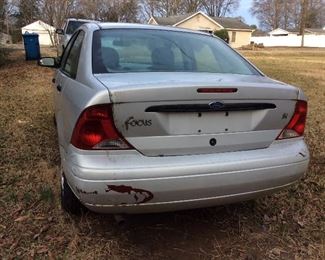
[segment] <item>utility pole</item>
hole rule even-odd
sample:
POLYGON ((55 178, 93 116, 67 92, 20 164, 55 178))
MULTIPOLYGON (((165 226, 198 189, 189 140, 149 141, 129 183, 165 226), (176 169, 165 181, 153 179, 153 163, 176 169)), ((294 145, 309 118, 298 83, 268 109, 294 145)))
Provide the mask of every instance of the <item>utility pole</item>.
POLYGON ((288 5, 287 0, 284 0, 284 29, 287 30, 288 24, 288 5))
POLYGON ((306 20, 307 12, 308 0, 301 0, 301 12, 300 29, 300 34, 302 38, 301 41, 301 47, 304 47, 304 43, 305 29, 306 20))

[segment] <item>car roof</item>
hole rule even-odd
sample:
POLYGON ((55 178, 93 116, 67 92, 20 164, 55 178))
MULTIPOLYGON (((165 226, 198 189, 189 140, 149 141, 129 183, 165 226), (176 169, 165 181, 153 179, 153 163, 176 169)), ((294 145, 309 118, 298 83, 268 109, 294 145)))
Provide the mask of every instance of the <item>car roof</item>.
POLYGON ((173 27, 171 26, 151 25, 146 24, 130 23, 120 23, 102 22, 98 22, 94 21, 84 25, 87 27, 92 25, 90 24, 96 24, 99 28, 100 29, 145 29, 170 31, 181 32, 185 32, 198 34, 205 35, 211 35, 209 34, 204 32, 186 29, 173 27))
POLYGON ((98 21, 86 19, 71 18, 67 18, 66 21, 74 21, 89 22, 96 22, 98 21))

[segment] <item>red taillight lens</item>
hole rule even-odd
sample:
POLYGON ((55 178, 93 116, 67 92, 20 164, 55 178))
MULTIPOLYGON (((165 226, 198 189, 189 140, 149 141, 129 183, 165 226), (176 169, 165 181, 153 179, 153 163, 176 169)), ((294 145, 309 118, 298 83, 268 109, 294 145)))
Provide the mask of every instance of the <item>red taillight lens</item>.
POLYGON ((130 146, 124 139, 120 134, 115 127, 114 122, 112 116, 112 109, 111 105, 98 105, 89 107, 83 111, 77 122, 73 132, 71 140, 71 144, 80 149, 88 150, 97 149, 109 149, 113 150, 122 149, 130 149, 130 146))
POLYGON ((288 138, 299 137, 303 135, 305 127, 307 112, 307 103, 308 102, 299 100, 300 101, 297 101, 294 114, 291 119, 287 125, 282 131, 280 134, 277 139, 286 139, 288 138))

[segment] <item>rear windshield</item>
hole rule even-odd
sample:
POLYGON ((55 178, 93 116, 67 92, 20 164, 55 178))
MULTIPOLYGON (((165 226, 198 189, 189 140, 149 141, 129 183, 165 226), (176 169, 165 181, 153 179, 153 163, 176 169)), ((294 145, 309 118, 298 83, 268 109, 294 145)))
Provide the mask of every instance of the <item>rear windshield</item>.
POLYGON ((219 39, 208 35, 203 35, 192 33, 163 30, 139 29, 108 29, 95 31, 93 39, 93 74, 106 73, 145 72, 203 72, 254 75, 259 74, 251 65, 219 39))
POLYGON ((66 34, 73 34, 79 27, 85 23, 87 22, 84 21, 69 21, 68 26, 66 32, 66 34))

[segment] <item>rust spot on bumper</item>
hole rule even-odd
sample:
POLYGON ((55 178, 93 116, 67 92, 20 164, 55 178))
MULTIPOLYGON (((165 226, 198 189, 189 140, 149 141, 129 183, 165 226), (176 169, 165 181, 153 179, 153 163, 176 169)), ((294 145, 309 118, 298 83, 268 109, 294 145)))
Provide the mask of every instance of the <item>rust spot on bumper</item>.
POLYGON ((120 185, 107 185, 108 188, 104 191, 109 192, 113 191, 115 192, 125 194, 125 193, 128 194, 134 198, 136 204, 146 203, 147 202, 153 199, 153 194, 149 191, 142 189, 134 188, 130 186, 120 185))

